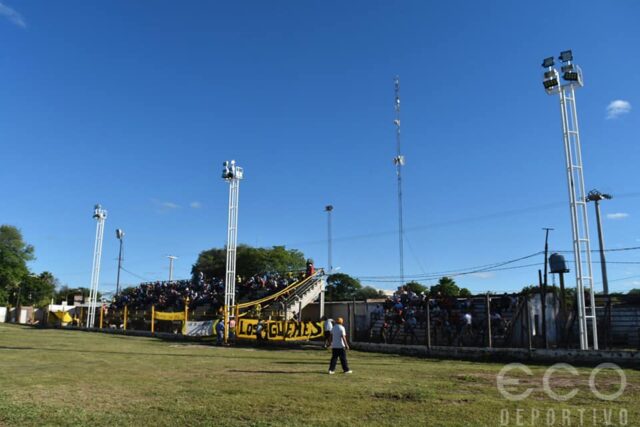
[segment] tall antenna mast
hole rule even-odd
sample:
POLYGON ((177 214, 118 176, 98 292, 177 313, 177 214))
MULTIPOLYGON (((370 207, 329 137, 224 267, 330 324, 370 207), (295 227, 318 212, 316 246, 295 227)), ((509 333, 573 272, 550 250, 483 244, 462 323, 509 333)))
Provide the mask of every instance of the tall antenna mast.
POLYGON ((399 252, 400 274, 400 284, 404 286, 404 262, 403 225, 403 214, 402 191, 402 177, 401 170, 405 162, 404 157, 401 153, 401 132, 400 109, 400 83, 399 78, 397 75, 394 80, 395 90, 395 105, 394 105, 396 116, 394 123, 396 126, 396 140, 397 150, 396 155, 394 158, 394 163, 396 167, 397 178, 398 198, 399 228, 399 252))

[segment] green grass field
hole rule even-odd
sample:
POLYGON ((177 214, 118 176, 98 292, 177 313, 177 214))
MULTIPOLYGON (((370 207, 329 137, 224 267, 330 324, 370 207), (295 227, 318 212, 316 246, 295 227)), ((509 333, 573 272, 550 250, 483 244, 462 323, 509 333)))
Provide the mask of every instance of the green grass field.
MULTIPOLYGON (((552 401, 541 389, 545 367, 532 367, 533 375, 516 375, 535 391, 524 401, 512 402, 502 397, 496 388, 496 375, 504 365, 451 361, 428 360, 350 351, 349 356, 354 374, 327 376, 328 351, 317 349, 291 350, 278 349, 228 348, 167 342, 162 340, 60 330, 41 330, 0 323, 0 425, 149 425, 279 425, 399 425, 460 426, 501 425, 501 411, 510 411, 509 425, 516 425, 516 409, 522 409, 523 425, 545 425, 545 411, 551 409, 556 415, 555 425, 562 425, 562 410, 570 411, 572 426, 579 425, 579 410, 583 408, 583 425, 604 425, 609 408, 613 425, 620 425, 619 416, 627 410, 627 425, 640 425, 639 385, 640 371, 625 370, 628 384, 623 394, 613 402, 601 401, 590 393, 588 385, 590 369, 580 367, 578 377, 564 372, 553 375, 551 383, 557 393, 564 393, 577 386, 578 395, 567 402, 552 401), (535 410, 542 412, 535 422, 535 410), (593 410, 598 420, 593 422, 593 410)), ((618 374, 606 371, 597 376, 599 391, 610 392, 618 389, 618 374)))

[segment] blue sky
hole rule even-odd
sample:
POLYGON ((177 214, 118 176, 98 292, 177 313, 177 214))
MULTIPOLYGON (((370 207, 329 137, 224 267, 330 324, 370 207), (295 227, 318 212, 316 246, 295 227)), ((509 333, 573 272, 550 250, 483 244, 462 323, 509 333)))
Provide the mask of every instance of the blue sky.
MULTIPOLYGON (((410 276, 500 262, 541 251, 544 240, 543 227, 554 227, 550 240, 551 250, 570 250, 570 228, 558 99, 543 93, 540 60, 570 48, 585 74, 585 87, 577 93, 587 187, 613 193, 614 199, 603 204, 606 243, 609 248, 640 247, 639 130, 640 58, 638 54, 640 3, 634 1, 496 2, 272 1, 268 2, 158 1, 40 1, 0 0, 0 135, 1 153, 0 222, 19 226, 38 254, 32 269, 52 271, 65 285, 89 285, 95 224, 90 214, 96 201, 108 209, 100 290, 115 288, 117 248, 114 228, 125 229, 125 268, 140 277, 154 279, 168 277, 167 254, 177 255, 175 276, 186 277, 200 250, 225 245, 228 186, 220 178, 222 160, 235 159, 246 170, 240 193, 239 241, 265 247, 280 244, 302 250, 320 266, 327 264, 325 204, 334 204, 334 265, 355 276, 382 278, 363 281, 381 288, 394 288, 398 269, 393 82, 396 73, 401 80, 406 242, 404 271, 410 276)), ((475 292, 516 290, 536 281, 541 256, 509 265, 518 266, 539 262, 538 266, 462 276, 456 281, 475 292)), ((623 291, 640 286, 640 263, 640 250, 608 253, 610 289, 623 291)), ((597 249, 593 210, 590 206, 592 246, 597 249)), ((139 283, 139 278, 123 272, 124 285, 139 283)))

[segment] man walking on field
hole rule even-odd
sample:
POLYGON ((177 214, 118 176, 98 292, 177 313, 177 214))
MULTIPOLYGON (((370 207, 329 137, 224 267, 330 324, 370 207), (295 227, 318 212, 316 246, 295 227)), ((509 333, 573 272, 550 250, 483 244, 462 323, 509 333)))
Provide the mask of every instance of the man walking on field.
POLYGON ((345 374, 350 374, 353 372, 349 369, 346 354, 346 352, 349 348, 346 337, 346 331, 343 325, 343 318, 338 318, 335 322, 332 331, 332 342, 331 346, 332 350, 332 356, 329 369, 329 374, 334 374, 336 366, 337 360, 339 357, 342 368, 345 374))

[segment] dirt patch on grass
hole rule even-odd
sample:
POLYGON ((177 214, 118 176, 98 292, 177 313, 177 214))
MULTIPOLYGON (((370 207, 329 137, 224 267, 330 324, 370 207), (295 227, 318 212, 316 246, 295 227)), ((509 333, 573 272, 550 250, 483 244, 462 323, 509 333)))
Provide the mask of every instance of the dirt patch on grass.
POLYGON ((427 396, 423 393, 419 391, 377 391, 372 393, 371 392, 371 396, 377 399, 381 399, 395 401, 418 402, 427 401, 427 396))

